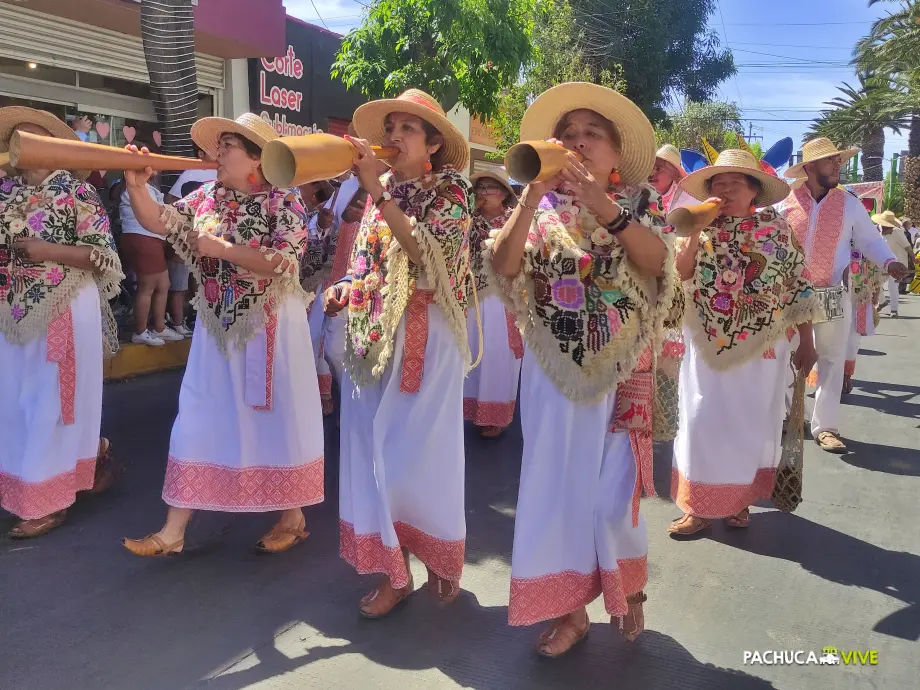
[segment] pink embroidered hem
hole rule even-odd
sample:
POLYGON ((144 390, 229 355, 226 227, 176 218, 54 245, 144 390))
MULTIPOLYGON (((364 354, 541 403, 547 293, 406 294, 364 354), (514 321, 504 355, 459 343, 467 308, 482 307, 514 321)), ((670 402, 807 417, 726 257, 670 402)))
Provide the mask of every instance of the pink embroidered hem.
POLYGON ((680 509, 695 516, 708 519, 721 519, 735 515, 745 508, 757 502, 771 497, 775 482, 776 468, 759 468, 751 484, 714 484, 690 481, 685 478, 676 468, 672 468, 671 489, 671 496, 680 509))
POLYGON ((318 377, 319 391, 321 396, 326 397, 331 396, 332 392, 332 374, 320 374, 318 377))
POLYGON ((647 582, 647 556, 618 560, 616 570, 599 569, 591 573, 582 573, 571 570, 530 578, 512 578, 509 608, 509 626, 525 626, 561 617, 586 606, 603 593, 605 609, 612 617, 627 614, 626 597, 643 590, 647 582))
POLYGON ((459 580, 462 573, 465 550, 465 540, 452 541, 435 538, 406 523, 396 522, 394 527, 400 546, 387 546, 383 544, 380 533, 356 534, 353 525, 340 519, 340 556, 361 574, 383 573, 389 577, 393 587, 400 588, 408 585, 408 575, 401 552, 401 546, 406 548, 440 577, 451 580, 459 580))
POLYGON ((234 468, 208 463, 188 462, 169 456, 162 497, 165 503, 174 507, 231 512, 264 512, 297 508, 322 502, 324 498, 324 459, 320 457, 303 465, 290 467, 260 466, 234 468))
POLYGON ((37 519, 65 509, 74 503, 77 492, 91 489, 94 483, 96 458, 92 457, 77 461, 74 469, 39 482, 28 482, 9 474, 0 473, 0 507, 23 520, 37 519))
POLYGON ((479 401, 475 398, 463 398, 463 409, 464 419, 472 422, 478 426, 484 426, 506 427, 510 425, 513 419, 516 401, 512 400, 507 402, 479 401))
POLYGON ((855 372, 856 362, 855 360, 846 360, 844 367, 844 374, 849 376, 853 376, 855 372))

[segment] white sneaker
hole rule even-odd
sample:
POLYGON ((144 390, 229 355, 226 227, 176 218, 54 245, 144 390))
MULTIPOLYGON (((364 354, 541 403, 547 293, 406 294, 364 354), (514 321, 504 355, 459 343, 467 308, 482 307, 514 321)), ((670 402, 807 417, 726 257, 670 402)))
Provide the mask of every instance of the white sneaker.
POLYGON ((154 331, 152 333, 155 337, 167 342, 174 342, 184 340, 185 336, 167 326, 165 326, 163 331, 158 332, 154 331))
POLYGON ((142 334, 134 334, 131 339, 132 343, 158 347, 165 345, 165 340, 156 336, 149 330, 145 330, 142 334))
POLYGON ((181 335, 185 338, 191 338, 193 335, 193 330, 188 327, 184 324, 182 324, 174 328, 175 332, 181 335))

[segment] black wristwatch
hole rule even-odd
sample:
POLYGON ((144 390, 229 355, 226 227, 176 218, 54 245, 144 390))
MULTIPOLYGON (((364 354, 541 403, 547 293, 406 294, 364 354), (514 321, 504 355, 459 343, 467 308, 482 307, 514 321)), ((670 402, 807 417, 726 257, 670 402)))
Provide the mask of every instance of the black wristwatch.
POLYGON ((612 221, 604 226, 607 231, 612 235, 616 235, 624 230, 633 219, 631 212, 618 204, 621 213, 612 221))

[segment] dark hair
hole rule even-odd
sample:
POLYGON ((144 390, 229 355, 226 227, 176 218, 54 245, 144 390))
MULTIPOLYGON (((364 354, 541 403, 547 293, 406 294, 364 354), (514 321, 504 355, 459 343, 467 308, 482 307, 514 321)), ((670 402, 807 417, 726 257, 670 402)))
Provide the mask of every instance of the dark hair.
POLYGON ((562 117, 557 122, 553 129, 552 137, 560 140, 564 131, 569 125, 569 119, 571 114, 579 110, 585 110, 592 113, 598 117, 613 146, 616 151, 622 152, 622 140, 615 124, 607 118, 593 110, 585 108, 578 108, 568 112, 562 117))
POLYGON ((426 135, 426 145, 441 144, 438 149, 431 157, 431 163, 433 171, 439 171, 445 164, 445 156, 446 158, 445 145, 446 141, 438 129, 426 120, 421 119, 423 129, 426 135))
POLYGON ((204 183, 200 181, 190 181, 183 184, 181 188, 181 194, 183 198, 187 196, 198 189, 203 186, 204 183))
POLYGON ((218 139, 219 142, 224 136, 231 136, 240 142, 244 151, 252 158, 261 158, 262 152, 261 147, 242 135, 232 132, 223 132, 218 139))
MULTIPOLYGON (((756 194, 759 194, 762 189, 762 184, 757 178, 750 175, 744 174, 748 185, 752 187, 756 190, 756 194)), ((710 194, 712 181, 716 175, 712 175, 714 176, 705 181, 705 188, 708 194, 709 192, 710 194)))

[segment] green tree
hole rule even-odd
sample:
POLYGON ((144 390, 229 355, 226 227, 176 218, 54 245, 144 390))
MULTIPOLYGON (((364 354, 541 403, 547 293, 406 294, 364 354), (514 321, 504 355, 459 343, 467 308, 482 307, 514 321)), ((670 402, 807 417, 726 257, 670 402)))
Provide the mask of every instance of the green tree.
POLYGON ((683 96, 692 101, 706 101, 712 98, 719 84, 736 73, 732 52, 721 47, 718 35, 706 25, 716 8, 716 0, 571 0, 577 20, 586 33, 586 55, 597 68, 609 68, 613 65, 622 65, 626 86, 625 94, 639 106, 655 123, 666 118, 665 107, 683 96))
POLYGON ((392 97, 411 87, 423 89, 439 100, 445 109, 450 109, 459 101, 474 114, 489 117, 496 113, 498 93, 514 84, 531 55, 532 0, 374 0, 369 6, 362 25, 346 35, 331 74, 371 98, 392 97))
POLYGON ((730 148, 738 148, 737 133, 743 132, 740 110, 736 104, 721 102, 695 102, 691 101, 686 103, 683 112, 671 115, 666 123, 655 130, 659 143, 670 143, 680 148, 692 149, 700 152, 704 151, 702 140, 704 137, 718 151, 730 148))
POLYGON ((533 49, 532 59, 525 69, 520 80, 500 95, 498 112, 492 123, 496 136, 498 152, 489 156, 500 160, 509 147, 519 142, 519 125, 525 111, 534 98, 552 86, 571 81, 583 81, 597 83, 622 92, 625 86, 619 66, 597 71, 584 56, 584 31, 575 23, 573 10, 568 0, 546 0, 534 8, 533 49))
POLYGON ((825 103, 831 110, 824 110, 805 136, 806 140, 819 136, 824 136, 832 140, 839 147, 857 146, 862 149, 864 181, 881 181, 883 177, 883 160, 885 141, 885 129, 889 128, 898 133, 909 124, 907 116, 909 109, 903 92, 893 88, 888 79, 860 73, 858 89, 846 83, 837 88, 843 95, 825 103))

